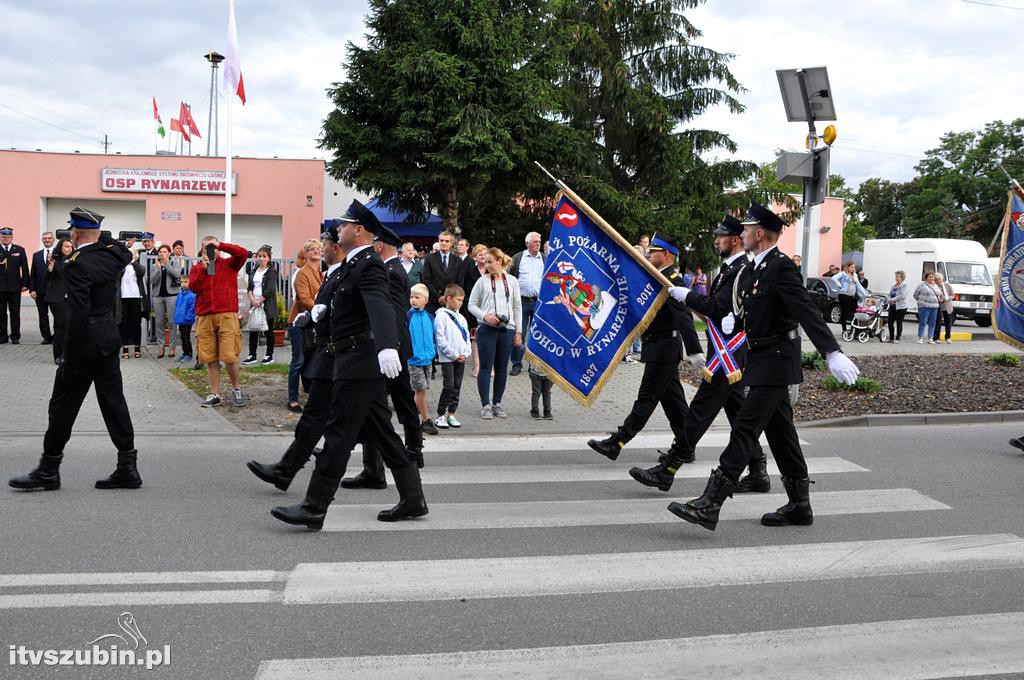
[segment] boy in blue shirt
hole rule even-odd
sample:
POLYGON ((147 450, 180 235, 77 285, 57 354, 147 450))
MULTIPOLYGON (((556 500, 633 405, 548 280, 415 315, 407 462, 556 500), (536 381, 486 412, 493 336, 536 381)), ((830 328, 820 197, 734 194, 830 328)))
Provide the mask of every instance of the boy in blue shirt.
POLYGON ((189 290, 189 275, 182 275, 180 279, 181 289, 176 298, 173 321, 178 327, 178 334, 181 339, 182 356, 176 361, 183 362, 188 362, 192 360, 193 351, 191 340, 191 331, 195 321, 195 294, 189 290))
POLYGON ((423 430, 426 434, 437 435, 438 431, 430 415, 427 396, 431 377, 432 363, 436 355, 434 339, 434 317, 425 309, 429 299, 429 289, 423 284, 417 284, 411 287, 410 300, 411 309, 407 313, 412 346, 412 355, 408 361, 410 380, 423 430))

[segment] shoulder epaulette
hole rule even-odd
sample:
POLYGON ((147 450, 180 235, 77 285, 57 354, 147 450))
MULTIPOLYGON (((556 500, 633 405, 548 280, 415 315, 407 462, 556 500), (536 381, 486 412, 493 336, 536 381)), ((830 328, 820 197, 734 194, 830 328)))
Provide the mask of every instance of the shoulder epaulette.
POLYGON ((81 251, 77 250, 76 250, 69 259, 69 262, 75 262, 81 251))

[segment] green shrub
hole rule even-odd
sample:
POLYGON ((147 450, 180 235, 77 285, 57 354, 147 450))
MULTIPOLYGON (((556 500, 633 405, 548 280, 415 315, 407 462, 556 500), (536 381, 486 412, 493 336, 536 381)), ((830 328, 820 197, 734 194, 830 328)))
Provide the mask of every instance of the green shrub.
POLYGON ((1021 366, 1021 360, 1018 355, 1006 353, 993 354, 989 359, 990 362, 997 365, 1009 367, 1017 367, 1021 366))
POLYGON ((808 352, 801 352, 801 364, 803 368, 820 370, 826 368, 827 362, 818 351, 810 351, 808 352))
POLYGON ((276 308, 277 314, 276 314, 274 327, 277 329, 284 329, 287 325, 289 312, 285 306, 284 296, 279 293, 276 297, 276 308))
POLYGON ((707 327, 704 321, 698 318, 694 319, 695 330, 699 335, 705 333, 707 329, 707 327))
POLYGON ((825 377, 820 383, 825 389, 836 390, 855 391, 865 393, 872 393, 880 391, 882 387, 880 381, 859 376, 853 385, 847 385, 839 381, 834 377, 830 375, 825 377))

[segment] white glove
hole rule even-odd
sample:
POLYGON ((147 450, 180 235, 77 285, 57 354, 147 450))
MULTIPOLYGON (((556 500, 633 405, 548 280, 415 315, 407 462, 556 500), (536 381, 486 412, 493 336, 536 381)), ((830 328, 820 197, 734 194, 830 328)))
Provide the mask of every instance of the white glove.
POLYGON ((314 322, 318 322, 327 309, 327 306, 323 304, 315 304, 310 312, 310 315, 314 322))
POLYGON ((728 335, 732 333, 735 327, 735 317, 733 313, 729 313, 722 319, 721 326, 721 330, 724 334, 728 335))
POLYGON ((669 295, 674 299, 680 302, 684 302, 691 289, 681 286, 670 286, 668 289, 669 295))
POLYGON ((693 366, 700 367, 704 367, 706 363, 706 359, 704 353, 696 353, 694 354, 687 355, 687 358, 693 366))
POLYGON ((389 379, 394 379, 401 373, 402 365, 397 350, 391 348, 382 350, 378 354, 378 360, 381 373, 389 379))
POLYGON ((292 325, 299 328, 303 328, 309 324, 310 320, 310 311, 305 311, 296 315, 293 321, 292 325))
POLYGON ((845 354, 837 350, 828 353, 826 357, 828 367, 833 376, 839 381, 847 385, 851 385, 855 383, 859 373, 859 369, 845 354))

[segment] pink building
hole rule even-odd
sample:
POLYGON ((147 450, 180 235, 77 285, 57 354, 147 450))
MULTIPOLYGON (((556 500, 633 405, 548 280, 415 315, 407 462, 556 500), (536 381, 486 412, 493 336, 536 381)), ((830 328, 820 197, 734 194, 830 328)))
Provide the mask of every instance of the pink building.
MULTIPOLYGON (((829 196, 822 205, 811 207, 810 245, 808 254, 802 253, 803 217, 794 225, 785 228, 779 241, 779 249, 788 255, 801 254, 808 262, 808 276, 817 276, 828 270, 830 264, 841 265, 843 234, 845 222, 845 199, 829 196)), ((781 204, 773 203, 771 209, 778 214, 787 211, 781 204)))
MULTIPOLYGON (((15 228, 15 242, 24 245, 30 253, 39 248, 39 234, 67 227, 68 212, 77 205, 106 215, 103 226, 116 234, 122 230, 151 231, 159 242, 170 244, 179 239, 184 242, 187 254, 196 254, 199 239, 206 234, 224 237, 224 158, 211 157, 158 155, 115 155, 13 151, 0 151, 0 225, 15 228)), ((237 158, 233 161, 232 241, 253 250, 264 243, 272 246, 275 257, 291 258, 305 239, 318 237, 324 214, 324 162, 319 160, 292 160, 237 158)))

